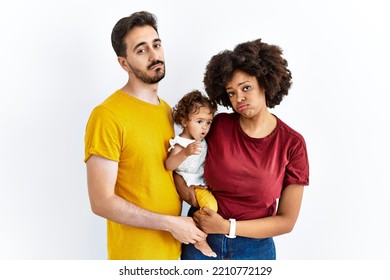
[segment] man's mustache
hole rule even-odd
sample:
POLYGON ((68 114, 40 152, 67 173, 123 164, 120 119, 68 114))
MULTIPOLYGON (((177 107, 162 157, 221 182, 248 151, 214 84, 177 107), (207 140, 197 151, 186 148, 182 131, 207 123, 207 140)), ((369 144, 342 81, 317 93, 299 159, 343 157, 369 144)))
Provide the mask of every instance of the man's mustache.
POLYGON ((157 60, 153 62, 146 68, 149 70, 156 65, 160 64, 163 65, 164 65, 164 62, 159 60, 157 60))

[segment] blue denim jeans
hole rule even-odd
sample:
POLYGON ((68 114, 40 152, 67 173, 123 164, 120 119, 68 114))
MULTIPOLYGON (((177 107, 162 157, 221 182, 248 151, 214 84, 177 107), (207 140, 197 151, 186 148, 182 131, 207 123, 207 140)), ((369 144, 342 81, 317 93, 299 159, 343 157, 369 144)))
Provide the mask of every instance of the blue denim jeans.
POLYGON ((195 248, 193 244, 182 244, 182 250, 181 259, 184 260, 276 260, 276 252, 273 238, 256 239, 237 236, 236 238, 229 238, 222 234, 208 234, 207 240, 210 246, 218 256, 216 258, 208 257, 202 254, 199 250, 195 248))

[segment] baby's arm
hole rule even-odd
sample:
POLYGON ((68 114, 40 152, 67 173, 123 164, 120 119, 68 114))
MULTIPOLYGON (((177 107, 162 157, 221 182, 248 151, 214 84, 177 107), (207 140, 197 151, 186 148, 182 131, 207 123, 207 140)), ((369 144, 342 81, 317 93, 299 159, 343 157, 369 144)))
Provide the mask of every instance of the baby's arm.
POLYGON ((187 159, 188 156, 192 155, 196 155, 200 154, 201 150, 201 145, 199 141, 190 144, 185 148, 177 144, 174 147, 171 151, 165 163, 165 167, 169 170, 174 170, 178 168, 183 161, 187 159))
POLYGON ((169 170, 173 170, 177 169, 180 165, 187 157, 182 151, 184 151, 184 148, 181 146, 177 144, 176 144, 168 156, 165 163, 165 167, 169 170))

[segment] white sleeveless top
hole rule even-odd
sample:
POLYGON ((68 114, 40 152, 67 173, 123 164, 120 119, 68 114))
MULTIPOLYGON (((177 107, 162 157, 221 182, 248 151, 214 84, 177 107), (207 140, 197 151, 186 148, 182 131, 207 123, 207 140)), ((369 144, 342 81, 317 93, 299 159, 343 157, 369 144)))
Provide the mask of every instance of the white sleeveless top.
MULTIPOLYGON (((202 150, 199 155, 191 155, 174 171, 183 177, 187 184, 187 186, 196 185, 206 185, 203 175, 204 171, 204 165, 205 159, 207 152, 207 144, 204 138, 201 142, 202 150)), ((179 136, 175 136, 175 138, 169 140, 170 146, 168 153, 172 150, 176 144, 181 146, 185 148, 196 140, 184 138, 179 136)))

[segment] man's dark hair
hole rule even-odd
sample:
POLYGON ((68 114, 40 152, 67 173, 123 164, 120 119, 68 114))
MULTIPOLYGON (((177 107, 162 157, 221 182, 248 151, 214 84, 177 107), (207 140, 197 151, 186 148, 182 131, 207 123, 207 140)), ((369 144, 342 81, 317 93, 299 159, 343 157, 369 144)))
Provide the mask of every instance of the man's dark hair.
POLYGON ((146 11, 139 11, 141 12, 136 12, 127 17, 122 18, 117 22, 112 31, 111 38, 112 45, 117 56, 126 57, 126 49, 127 47, 124 41, 124 38, 126 35, 132 28, 142 26, 148 25, 154 28, 158 34, 157 23, 157 19, 155 15, 146 11))

